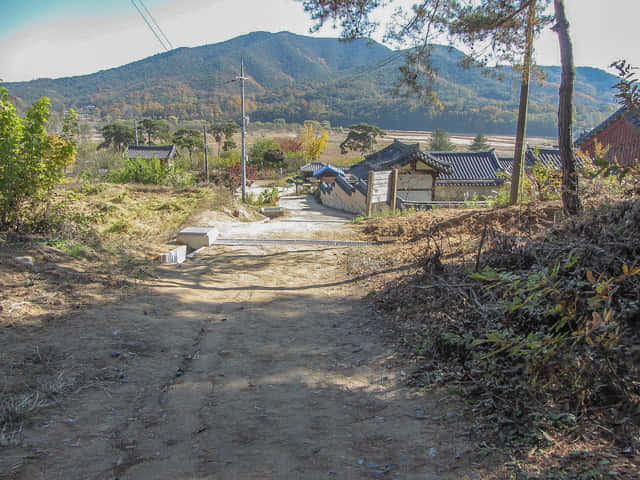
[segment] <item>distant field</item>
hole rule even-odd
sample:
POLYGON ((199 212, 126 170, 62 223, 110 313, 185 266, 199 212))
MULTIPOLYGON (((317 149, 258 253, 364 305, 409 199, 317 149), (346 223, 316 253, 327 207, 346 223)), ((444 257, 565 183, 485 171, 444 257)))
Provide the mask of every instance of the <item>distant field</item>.
MULTIPOLYGON (((332 130, 327 148, 320 156, 320 161, 337 165, 350 165, 358 161, 362 158, 353 152, 342 156, 338 145, 344 140, 346 133, 340 133, 332 130)), ((378 150, 385 147, 396 139, 406 143, 420 143, 422 149, 428 149, 431 137, 431 132, 425 131, 412 131, 388 130, 383 138, 378 140, 373 149, 378 150)), ((515 145, 515 136, 503 135, 487 135, 488 142, 495 149, 498 156, 505 157, 513 157, 515 145)), ((450 134, 451 141, 457 146, 457 150, 467 150, 473 141, 475 134, 450 134)), ((528 137, 527 144, 535 146, 552 146, 557 143, 556 139, 547 137, 528 137)))
MULTIPOLYGON (((345 155, 341 154, 339 146, 346 136, 347 131, 341 132, 335 128, 330 131, 329 143, 327 147, 322 153, 319 160, 326 163, 330 163, 339 166, 349 166, 359 161, 363 158, 356 152, 350 152, 345 155)), ((387 130, 385 136, 377 141, 374 150, 378 150, 385 147, 396 139, 406 143, 421 143, 421 148, 428 149, 432 132, 426 131, 387 130)), ((488 141, 495 150, 498 156, 505 157, 512 157, 515 145, 515 136, 505 135, 487 135, 488 141)), ((247 149, 255 141, 262 138, 295 137, 297 132, 289 130, 271 130, 263 129, 255 130, 250 127, 247 133, 247 149)), ((473 141, 475 134, 456 134, 450 133, 450 139, 456 145, 458 150, 466 150, 473 141)), ((544 137, 528 137, 527 144, 535 146, 552 146, 557 143, 556 138, 544 137)), ((217 145, 211 136, 208 140, 210 152, 217 152, 217 145)), ((234 138, 240 150, 241 134, 235 134, 234 138)), ((92 137, 93 141, 98 142, 102 141, 102 136, 96 133, 92 137)))

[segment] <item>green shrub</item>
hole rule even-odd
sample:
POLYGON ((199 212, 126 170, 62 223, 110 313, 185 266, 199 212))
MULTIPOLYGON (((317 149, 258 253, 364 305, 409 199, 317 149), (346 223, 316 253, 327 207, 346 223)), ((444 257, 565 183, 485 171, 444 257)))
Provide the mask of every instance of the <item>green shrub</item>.
POLYGON ((262 192, 258 195, 249 193, 246 198, 246 203, 255 206, 276 205, 279 198, 279 191, 277 187, 273 187, 271 190, 267 189, 262 192))
POLYGON ((122 167, 109 173, 109 180, 115 183, 136 183, 162 185, 182 186, 193 185, 196 180, 194 174, 184 169, 182 165, 178 164, 171 165, 154 157, 151 159, 128 159, 122 167))
POLYGON ((47 209, 51 198, 49 194, 53 187, 63 179, 65 167, 74 161, 76 148, 73 138, 76 128, 75 112, 71 110, 64 120, 61 133, 57 135, 49 134, 46 129, 49 117, 50 100, 44 96, 32 105, 27 111, 24 118, 20 118, 9 98, 8 91, 0 86, 0 224, 15 229, 24 229, 30 218, 40 214, 47 209))

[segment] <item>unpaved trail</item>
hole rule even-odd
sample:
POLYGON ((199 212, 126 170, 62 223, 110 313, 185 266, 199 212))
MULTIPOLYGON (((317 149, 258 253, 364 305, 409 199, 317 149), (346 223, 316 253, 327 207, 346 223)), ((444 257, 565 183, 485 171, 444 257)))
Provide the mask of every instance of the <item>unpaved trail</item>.
MULTIPOLYGON (((357 284, 347 277, 338 261, 347 248, 274 246, 210 247, 187 264, 165 268, 148 296, 133 296, 118 305, 101 306, 79 313, 58 327, 62 337, 52 352, 75 348, 75 353, 63 357, 58 366, 80 386, 24 429, 22 446, 4 449, 7 478, 44 479, 404 479, 477 478, 465 434, 461 404, 443 394, 419 392, 404 385, 403 366, 394 358, 392 346, 385 344, 375 314, 369 309, 357 284), (72 374, 84 375, 82 382, 72 374)), ((287 218, 296 222, 325 222, 323 229, 308 229, 337 239, 349 234, 345 218, 333 217, 304 201, 291 199, 311 212, 298 211, 287 218)), ((262 234, 284 234, 275 221, 269 223, 274 230, 262 234)), ((244 237, 251 231, 238 228, 235 234, 244 237)))

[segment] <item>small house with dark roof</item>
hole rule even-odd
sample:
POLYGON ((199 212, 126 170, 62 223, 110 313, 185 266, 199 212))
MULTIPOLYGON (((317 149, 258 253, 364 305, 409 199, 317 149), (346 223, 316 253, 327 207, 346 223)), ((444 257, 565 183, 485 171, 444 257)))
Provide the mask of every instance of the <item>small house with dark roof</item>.
POLYGON ((626 166, 637 164, 640 158, 640 112, 632 111, 626 107, 622 107, 588 133, 580 137, 575 143, 580 152, 589 156, 595 156, 597 144, 609 148, 606 157, 611 162, 614 158, 621 165, 626 166))
POLYGON ((306 179, 308 179, 314 176, 314 173, 325 166, 325 164, 321 162, 314 161, 306 164, 301 167, 300 168, 301 175, 306 179))
POLYGON ((339 176, 346 176, 344 171, 329 164, 327 164, 314 172, 313 177, 317 179, 321 182, 330 184, 339 176))
POLYGON ((428 154, 442 162, 446 162, 451 166, 450 171, 440 174, 436 181, 436 192, 435 201, 464 201, 477 197, 481 199, 485 199, 494 195, 499 187, 503 184, 506 171, 506 162, 501 162, 493 149, 486 151, 462 151, 428 152, 428 154))
POLYGON ((128 158, 132 158, 149 159, 156 158, 164 162, 170 162, 177 152, 175 145, 171 145, 127 145, 127 149, 126 153, 128 158))

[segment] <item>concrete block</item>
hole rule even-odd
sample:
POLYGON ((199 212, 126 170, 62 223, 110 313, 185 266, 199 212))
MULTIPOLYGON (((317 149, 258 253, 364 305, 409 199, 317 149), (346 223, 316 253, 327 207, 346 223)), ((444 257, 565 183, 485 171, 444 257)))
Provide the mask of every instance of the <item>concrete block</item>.
POLYGON ((176 248, 168 252, 159 255, 159 260, 164 263, 180 263, 184 262, 186 258, 187 246, 185 245, 181 245, 176 248))
POLYGON ((282 207, 262 207, 260 210, 262 214, 270 218, 272 218, 284 215, 285 211, 282 207))
POLYGON ((176 238, 177 242, 184 244, 195 250, 202 247, 211 245, 217 238, 219 234, 218 230, 214 227, 188 227, 179 232, 176 238))

